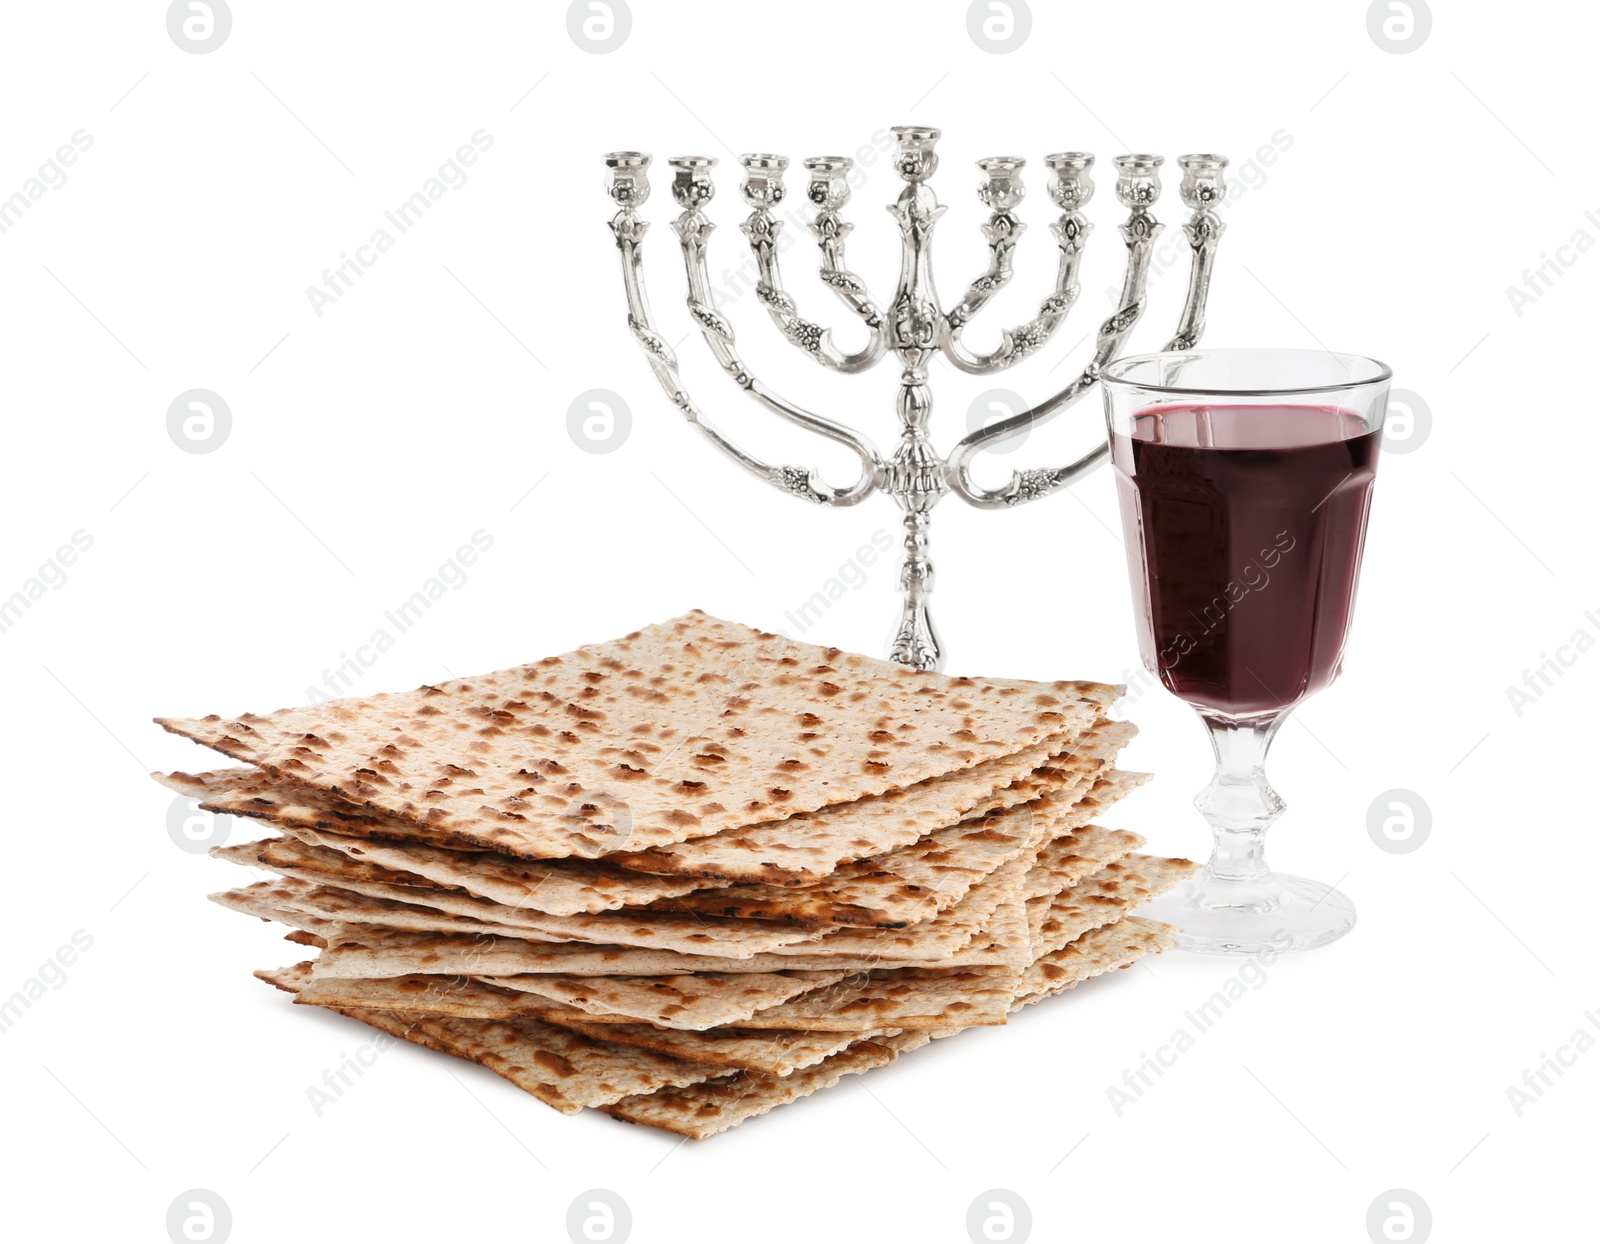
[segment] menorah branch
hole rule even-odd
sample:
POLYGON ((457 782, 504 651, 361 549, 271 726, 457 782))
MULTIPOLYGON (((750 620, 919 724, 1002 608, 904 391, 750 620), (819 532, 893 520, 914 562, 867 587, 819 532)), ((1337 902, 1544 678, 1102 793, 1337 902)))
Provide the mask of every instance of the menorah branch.
POLYGON ((970 470, 973 459, 989 445, 1025 430, 1042 426, 1079 401, 1096 385, 1102 366, 1115 357, 1143 314, 1150 256, 1162 226, 1149 210, 1160 194, 1158 171, 1163 158, 1151 155, 1125 155, 1117 158, 1117 197, 1130 214, 1120 228, 1128 253, 1118 309, 1100 325, 1093 357, 1080 374, 1063 389, 1037 405, 969 434, 955 446, 948 458, 946 479, 952 491, 978 508, 1006 508, 1043 497, 1066 486, 1099 464, 1107 453, 1104 442, 1068 467, 1015 471, 1003 487, 989 489, 977 483, 970 470))
MULTIPOLYGON (((1039 427, 1080 401, 1095 387, 1104 366, 1119 355, 1145 309, 1149 262, 1161 227, 1149 210, 1160 195, 1159 156, 1118 156, 1118 199, 1131 213, 1120 229, 1128 251, 1127 264, 1116 311, 1100 325, 1093 357, 1078 376, 1060 391, 1036 405, 972 433, 957 444, 948 458, 947 482, 951 490, 978 508, 1007 508, 1042 498, 1071 485, 1100 465, 1108 454, 1104 440, 1079 458, 1061 467, 1020 469, 1000 488, 985 488, 972 477, 972 462, 984 448, 1019 432, 1039 427)), ((1166 350, 1187 350, 1197 342, 1202 329, 1216 248, 1224 227, 1212 208, 1223 200, 1225 158, 1213 155, 1185 155, 1178 159, 1184 175, 1180 195, 1193 214, 1184 227, 1192 252, 1190 281, 1177 335, 1166 344, 1166 350)))
POLYGON ((1179 162, 1184 172, 1180 193, 1183 203, 1192 210, 1192 218, 1183 226, 1193 254, 1187 297, 1177 333, 1164 346, 1165 351, 1187 351, 1197 343, 1203 330, 1211 277, 1217 246, 1226 227, 1214 210, 1224 200, 1223 171, 1227 162, 1224 157, 1208 154, 1180 156, 1179 162))
POLYGON ((850 194, 845 176, 852 162, 842 157, 824 157, 805 161, 812 174, 808 197, 820 208, 812 229, 822 252, 821 277, 868 328, 868 341, 860 351, 845 353, 832 343, 832 331, 802 317, 793 297, 785 289, 779 265, 780 236, 784 223, 773 212, 786 196, 782 178, 789 162, 786 156, 751 154, 740 157, 745 173, 742 195, 753 211, 741 228, 747 237, 758 268, 757 295, 786 339, 822 365, 847 374, 866 370, 881 359, 888 348, 882 312, 867 293, 864 283, 844 265, 844 240, 851 227, 838 214, 850 194))
POLYGON ((853 430, 784 401, 749 374, 733 349, 733 329, 713 307, 703 246, 713 227, 700 209, 713 193, 709 173, 714 161, 697 156, 675 160, 674 194, 685 211, 674 224, 683 249, 689 282, 688 306, 704 337, 724 369, 758 401, 787 420, 849 447, 861 461, 861 472, 854 484, 841 488, 827 484, 815 469, 769 464, 743 450, 712 425, 692 402, 679 376, 677 360, 654 324, 642 282, 640 252, 646 227, 635 211, 648 197, 648 156, 641 153, 614 153, 606 158, 611 172, 610 193, 621 209, 611 224, 620 251, 630 326, 659 382, 684 415, 721 450, 747 470, 784 491, 815 503, 842 506, 858 503, 880 484, 883 466, 872 443, 853 430))
POLYGON ((1092 227, 1080 211, 1094 193, 1088 174, 1094 158, 1086 153, 1058 153, 1045 158, 1055 175, 1050 194, 1063 212, 1051 228, 1059 250, 1056 279, 1051 293, 1040 303, 1037 315, 1028 322, 1003 331, 998 347, 986 353, 974 353, 962 343, 962 333, 974 316, 1012 278, 1013 251, 1027 226, 1014 214, 1025 193, 1020 173, 1026 162, 1021 157, 990 157, 977 162, 985 177, 978 190, 980 200, 993 211, 983 230, 992 252, 988 270, 970 284, 962 300, 947 313, 940 344, 945 355, 958 369, 973 374, 986 374, 1007 368, 1041 349, 1064 320, 1079 294, 1078 271, 1085 242, 1092 227))

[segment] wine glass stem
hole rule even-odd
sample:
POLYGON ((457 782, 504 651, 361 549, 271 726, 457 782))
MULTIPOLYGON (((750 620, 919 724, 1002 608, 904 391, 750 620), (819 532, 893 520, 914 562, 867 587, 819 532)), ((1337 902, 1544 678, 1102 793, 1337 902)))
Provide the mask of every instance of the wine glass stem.
POLYGON ((1265 757, 1285 713, 1268 720, 1245 722, 1204 717, 1216 755, 1216 767, 1211 783, 1196 796, 1195 805, 1212 827, 1215 846, 1207 869, 1211 876, 1222 881, 1248 882, 1264 879, 1271 873, 1264 860, 1264 835, 1284 809, 1284 802, 1271 787, 1264 772, 1265 757))

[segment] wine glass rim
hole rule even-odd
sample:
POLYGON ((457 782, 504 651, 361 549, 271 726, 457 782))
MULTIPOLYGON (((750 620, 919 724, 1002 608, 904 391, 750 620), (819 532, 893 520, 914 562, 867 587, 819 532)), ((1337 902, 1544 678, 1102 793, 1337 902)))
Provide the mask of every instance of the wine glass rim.
POLYGON ((1166 351, 1124 356, 1108 364, 1102 369, 1101 378, 1105 384, 1153 393, 1189 396, 1267 397, 1319 394, 1346 391, 1388 382, 1394 373, 1387 364, 1366 356, 1326 350, 1255 347, 1180 351, 1166 351), (1161 383, 1132 378, 1127 373, 1145 364, 1205 357, 1240 360, 1287 359, 1300 356, 1337 361, 1352 378, 1328 383, 1291 384, 1251 387, 1223 384, 1200 385, 1161 383))

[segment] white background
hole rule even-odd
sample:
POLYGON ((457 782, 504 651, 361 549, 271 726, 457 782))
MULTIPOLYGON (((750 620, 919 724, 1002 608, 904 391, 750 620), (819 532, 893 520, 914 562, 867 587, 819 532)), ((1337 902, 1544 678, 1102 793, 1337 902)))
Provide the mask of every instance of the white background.
MULTIPOLYGON (((10 195, 80 129, 93 145, 0 236, 7 459, 0 597, 20 588, 79 529, 94 543, 0 638, 9 832, 0 997, 24 986, 78 929, 94 942, 1 1038, 8 1232, 18 1238, 163 1240, 172 1199, 197 1187, 227 1202, 238 1242, 347 1237, 564 1240, 568 1203, 597 1186, 626 1198, 636 1240, 965 1239, 968 1204, 997 1186, 1027 1200, 1035 1238, 1365 1241, 1368 1205, 1394 1187, 1427 1201, 1438 1240, 1572 1238, 1591 1174, 1600 1054, 1586 1054, 1518 1117, 1506 1093, 1600 1008, 1592 959, 1594 695, 1600 656, 1586 654, 1519 716, 1506 690, 1581 629, 1600 637, 1591 537, 1597 430, 1584 396, 1600 258, 1589 250, 1519 316, 1506 292, 1600 210, 1592 152, 1593 13, 1439 3, 1421 49, 1397 56, 1369 39, 1364 3, 1034 5, 1032 35, 1006 56, 974 45, 962 4, 635 2, 630 38, 609 55, 579 49, 559 3, 446 5, 235 1, 230 38, 208 55, 175 47, 160 2, 6 6, 0 58, 0 194, 10 195), (1343 885, 1361 910, 1355 933, 1332 948, 1281 963, 1119 1118, 1106 1095, 1237 968, 1172 954, 696 1145, 591 1114, 563 1118, 486 1072, 409 1047, 392 1050, 318 1118, 305 1091, 370 1037, 353 1023, 295 1008, 249 975, 298 957, 274 932, 204 902, 238 870, 175 846, 150 768, 204 767, 205 755, 149 723, 153 714, 233 713, 298 703, 479 528, 493 547, 353 688, 359 694, 500 667, 628 631, 693 606, 774 629, 897 513, 885 498, 830 512, 805 507, 724 462, 671 411, 627 333, 598 155, 619 146, 720 157, 713 273, 745 262, 734 153, 854 151, 887 125, 942 125, 937 277, 949 301, 984 264, 973 158, 1014 151, 1031 157, 1017 279, 971 336, 1028 317, 1054 271, 1043 153, 1220 150, 1253 185, 1229 207, 1206 340, 1217 345, 1321 345, 1379 356, 1432 410, 1432 436, 1411 454, 1384 454, 1347 674, 1283 729, 1270 769, 1290 808, 1270 841, 1277 866, 1343 885), (319 317, 305 292, 480 129, 493 141, 458 186, 319 317), (596 387, 626 399, 633 433, 615 453, 581 453, 565 430, 569 402, 596 387), (169 403, 196 386, 226 398, 233 430, 214 453, 182 453, 165 429, 169 403), (1431 807, 1433 835, 1410 855, 1381 851, 1366 831, 1368 805, 1400 787, 1431 807), (1242 167, 1280 131, 1292 141, 1271 166, 1242 167)), ((1007 514, 945 502, 935 514, 936 612, 955 673, 1120 679, 1138 660, 1109 473, 1007 514)), ((1158 777, 1110 818, 1172 854, 1204 854, 1207 834, 1188 801, 1210 774, 1203 734, 1187 708, 1155 689, 1129 707, 1143 731, 1125 761, 1158 777)), ((799 358, 748 295, 727 305, 748 363, 780 388, 893 446, 894 367, 840 378, 799 358)), ((1107 168, 1080 305, 1049 351, 997 382, 1037 400, 1077 369, 1121 265, 1107 168)), ((691 338, 678 347, 690 389, 724 428, 778 459, 845 466, 748 403, 691 338)), ((880 653, 896 606, 893 565, 879 561, 804 637, 880 653)), ((898 263, 885 204, 900 185, 881 161, 855 191, 850 263, 886 299, 898 263)), ((688 334, 666 180, 658 171, 645 269, 668 341, 688 334)), ((1099 411, 1088 403, 1002 463, 1055 465, 1093 441, 1099 411)), ((986 382, 937 367, 934 439, 948 446, 986 382)), ((801 307, 854 339, 798 237, 786 270, 801 307)), ((1156 348, 1175 320, 1185 278, 1177 264, 1158 277, 1137 347, 1156 348)), ((1180 213, 1172 177, 1158 213, 1174 238, 1180 213)))

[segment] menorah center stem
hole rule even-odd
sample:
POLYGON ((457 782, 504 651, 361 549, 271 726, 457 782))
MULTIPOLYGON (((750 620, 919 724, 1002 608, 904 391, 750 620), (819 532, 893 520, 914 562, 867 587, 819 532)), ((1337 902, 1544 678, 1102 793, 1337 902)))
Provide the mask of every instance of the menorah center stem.
POLYGON ((932 392, 927 383, 926 365, 921 362, 905 367, 897 400, 897 412, 901 422, 901 443, 887 467, 885 489, 907 513, 927 513, 947 489, 943 460, 928 439, 928 420, 932 405, 932 392))
POLYGON ((931 516, 927 511, 909 510, 903 517, 905 557, 901 565, 900 584, 903 589, 924 594, 932 591, 934 586, 934 567, 928 555, 931 516))

